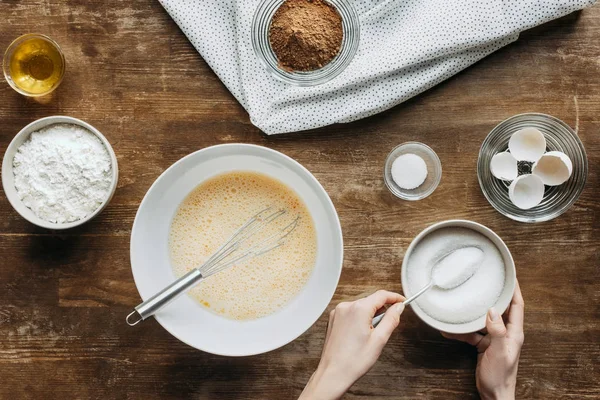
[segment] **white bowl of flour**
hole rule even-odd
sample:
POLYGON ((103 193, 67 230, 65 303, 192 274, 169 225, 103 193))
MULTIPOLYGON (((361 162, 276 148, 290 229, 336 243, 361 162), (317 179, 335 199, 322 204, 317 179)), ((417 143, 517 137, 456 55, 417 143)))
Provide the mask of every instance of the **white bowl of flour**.
POLYGON ((487 227, 471 221, 461 220, 451 220, 435 224, 421 232, 413 241, 406 252, 402 267, 402 285, 405 296, 409 297, 427 284, 431 278, 431 270, 438 260, 458 249, 472 246, 480 249, 483 253, 483 258, 479 268, 472 277, 463 284, 453 289, 447 290, 434 287, 411 304, 415 313, 426 323, 436 329, 450 333, 467 333, 479 331, 485 327, 486 315, 489 308, 494 307, 501 314, 508 308, 514 292, 516 281, 515 265, 509 249, 499 236, 487 227))
POLYGON ((109 142, 97 129, 85 122, 75 118, 64 116, 51 116, 34 121, 22 129, 12 140, 5 153, 2 165, 2 184, 7 197, 14 209, 24 218, 35 225, 49 229, 66 229, 81 225, 98 215, 110 201, 116 189, 118 178, 118 168, 116 156, 109 142))

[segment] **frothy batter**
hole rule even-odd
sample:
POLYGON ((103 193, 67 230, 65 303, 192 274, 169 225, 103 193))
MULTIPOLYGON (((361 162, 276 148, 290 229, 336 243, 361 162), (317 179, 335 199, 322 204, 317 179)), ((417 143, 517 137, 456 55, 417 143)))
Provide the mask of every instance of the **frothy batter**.
POLYGON ((271 231, 290 222, 296 215, 300 217, 298 226, 286 240, 285 245, 266 254, 209 277, 191 290, 189 294, 201 304, 215 313, 235 320, 251 320, 271 314, 283 307, 298 294, 308 280, 313 269, 316 257, 317 243, 313 221, 306 206, 294 191, 282 182, 258 173, 248 172, 232 172, 211 178, 194 189, 180 205, 171 224, 169 240, 170 255, 174 273, 179 277, 199 266, 215 252, 241 225, 258 212, 268 207, 288 209, 289 218, 282 218, 262 232, 266 236, 271 231))

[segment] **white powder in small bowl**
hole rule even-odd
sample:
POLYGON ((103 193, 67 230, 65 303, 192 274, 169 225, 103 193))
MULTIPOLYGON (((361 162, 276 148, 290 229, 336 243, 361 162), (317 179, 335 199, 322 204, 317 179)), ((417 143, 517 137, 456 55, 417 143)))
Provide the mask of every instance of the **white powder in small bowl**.
POLYGON ((392 180, 401 188, 407 190, 412 190, 417 188, 423 184, 427 178, 428 172, 426 163, 419 155, 408 153, 399 156, 393 163, 391 169, 392 180))
POLYGON ((54 124, 31 133, 30 138, 18 148, 13 160, 14 185, 21 201, 41 219, 54 223, 62 223, 73 222, 84 218, 98 209, 110 194, 112 179, 111 157, 103 143, 95 134, 80 126, 72 124, 54 124))

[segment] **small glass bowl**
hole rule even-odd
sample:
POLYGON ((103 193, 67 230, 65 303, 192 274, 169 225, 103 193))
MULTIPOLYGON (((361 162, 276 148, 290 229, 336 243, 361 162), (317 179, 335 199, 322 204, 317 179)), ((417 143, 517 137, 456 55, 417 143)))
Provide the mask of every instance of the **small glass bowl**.
POLYGON ((66 68, 66 63, 64 55, 59 45, 52 39, 46 35, 34 33, 29 33, 18 37, 8 46, 4 54, 2 67, 5 78, 9 85, 17 92, 28 97, 39 97, 47 95, 55 90, 62 82, 66 68), (24 90, 15 83, 11 74, 10 64, 14 53, 20 44, 33 39, 40 39, 47 43, 56 50, 62 62, 62 66, 60 72, 60 78, 47 90, 38 93, 34 93, 24 90))
POLYGON ((322 68, 312 71, 287 71, 280 68, 278 60, 270 45, 269 36, 269 30, 273 16, 279 7, 283 4, 285 0, 263 0, 259 5, 254 15, 251 30, 252 45, 257 57, 274 77, 291 85, 304 87, 318 85, 328 82, 337 76, 349 65, 357 51, 359 45, 360 25, 358 14, 349 0, 325 0, 337 9, 342 18, 343 37, 340 50, 334 59, 322 68))
POLYGON ((438 186, 441 180, 442 174, 442 168, 441 163, 436 153, 427 145, 417 142, 407 142, 394 148, 387 157, 384 169, 384 181, 389 190, 396 196, 404 200, 415 201, 423 199, 432 194, 438 186), (428 173, 426 179, 422 185, 412 190, 404 189, 397 185, 394 181, 391 172, 393 162, 400 156, 405 154, 414 154, 422 158, 426 162, 428 173))
MULTIPOLYGON (((575 202, 583 191, 586 181, 588 170, 588 163, 586 153, 582 143, 575 132, 566 123, 550 115, 534 113, 527 113, 514 116, 502 122, 492 130, 484 141, 480 150, 477 169, 480 186, 484 195, 492 206, 503 215, 516 221, 530 223, 542 222, 556 218, 568 210, 575 202), (559 186, 546 186, 543 201, 537 206, 528 210, 519 209, 511 201, 508 194, 508 189, 511 182, 498 179, 493 176, 490 170, 490 163, 493 156, 497 153, 507 151, 510 137, 516 132, 527 127, 538 128, 545 136, 547 144, 547 151, 560 151, 568 155, 573 164, 573 172, 568 181, 559 186)), ((519 162, 519 174, 531 173, 531 164, 519 162)))

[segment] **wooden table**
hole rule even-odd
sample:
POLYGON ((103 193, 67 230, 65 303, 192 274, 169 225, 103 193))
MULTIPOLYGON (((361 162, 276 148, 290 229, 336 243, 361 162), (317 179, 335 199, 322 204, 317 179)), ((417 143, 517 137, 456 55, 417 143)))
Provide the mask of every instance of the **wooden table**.
MULTIPOLYGON (((382 288, 400 291, 400 263, 412 238, 430 224, 450 218, 467 218, 487 225, 501 235, 513 252, 526 304, 526 339, 519 368, 518 397, 535 399, 596 398, 600 395, 600 20, 599 6, 534 29, 513 44, 415 99, 379 115, 352 124, 332 126, 312 132, 268 137, 250 124, 248 116, 196 52, 157 1, 0 1, 0 48, 4 49, 14 37, 27 32, 47 33, 64 48, 68 69, 64 82, 51 98, 37 103, 15 93, 3 80, 0 84, 0 152, 24 125, 40 117, 62 114, 82 118, 98 128, 111 142, 119 160, 120 178, 117 193, 104 213, 87 225, 63 233, 38 229, 25 221, 13 210, 2 192, 0 200, 0 399, 292 399, 298 395, 318 362, 326 327, 325 316, 296 341, 271 353, 249 358, 225 358, 199 352, 179 342, 152 320, 134 329, 124 324, 124 317, 139 301, 129 264, 129 236, 138 204, 154 180, 175 161, 194 151, 217 143, 244 142, 268 146, 298 159, 322 182, 339 211, 345 238, 345 260, 341 281, 331 305, 382 288), (479 189, 475 168, 479 147, 486 134, 502 119, 527 111, 547 112, 576 127, 589 155, 590 171, 583 196, 566 214, 551 222, 535 225, 518 224, 500 215, 487 202, 479 189), (440 186, 430 198, 413 204, 396 199, 385 189, 382 179, 383 160, 393 146, 411 139, 427 143, 439 154, 445 172, 440 186)), ((460 399, 477 397, 474 382, 475 352, 469 346, 446 340, 422 323, 409 308, 375 368, 352 388, 346 398, 421 398, 460 399)))

